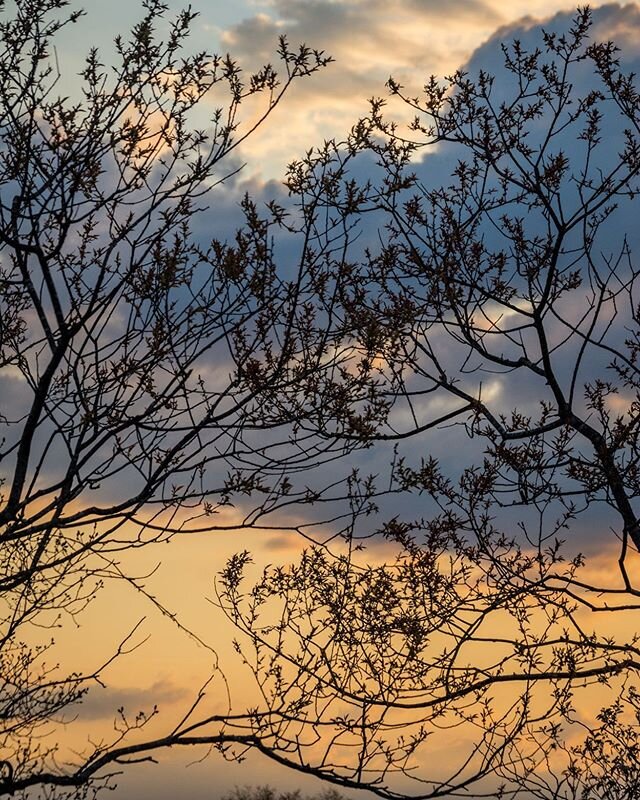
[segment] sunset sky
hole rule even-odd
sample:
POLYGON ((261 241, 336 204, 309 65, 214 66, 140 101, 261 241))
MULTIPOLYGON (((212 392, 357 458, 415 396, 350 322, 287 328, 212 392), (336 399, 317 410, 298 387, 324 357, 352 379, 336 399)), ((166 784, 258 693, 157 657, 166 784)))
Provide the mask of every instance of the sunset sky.
MULTIPOLYGON (((512 26, 532 27, 557 15, 568 22, 574 9, 558 0, 516 0, 506 3, 495 0, 466 0, 443 3, 438 0, 238 0, 229 2, 192 2, 191 7, 200 14, 194 25, 191 37, 192 48, 231 54, 248 71, 268 62, 277 63, 277 38, 284 33, 292 44, 305 43, 332 56, 336 61, 320 74, 295 86, 281 108, 246 148, 247 175, 280 179, 288 162, 325 138, 342 137, 365 110, 369 97, 385 95, 385 83, 390 75, 416 93, 430 74, 447 75, 465 64, 475 51, 489 40, 509 39, 512 26)), ((66 32, 59 55, 63 75, 72 75, 81 65, 85 46, 100 46, 107 60, 111 39, 136 21, 139 4, 128 0, 114 0, 110 4, 88 3, 86 19, 66 32)), ((591 8, 605 8, 602 26, 595 32, 615 39, 627 56, 636 56, 639 46, 635 31, 639 13, 636 5, 593 2, 591 8)), ((175 0, 168 0, 169 9, 177 11, 183 6, 175 0)))
MULTIPOLYGON (((566 29, 574 9, 557 0, 316 0, 193 0, 192 7, 198 12, 191 39, 192 48, 231 53, 249 70, 276 58, 277 37, 285 33, 292 44, 304 42, 331 55, 336 60, 319 74, 298 82, 273 115, 236 157, 234 164, 245 163, 244 171, 211 199, 218 224, 231 229, 242 193, 247 190, 261 200, 284 193, 279 184, 288 163, 328 138, 341 139, 367 108, 368 97, 386 95, 385 82, 390 75, 417 93, 429 74, 445 75, 464 65, 499 70, 501 42, 537 30, 541 24, 566 29)), ((78 726, 66 729, 81 747, 82 736, 109 728, 115 707, 158 703, 168 718, 185 706, 218 658, 226 673, 244 686, 230 643, 231 629, 207 599, 213 596, 213 578, 228 556, 242 548, 253 550, 257 564, 294 558, 302 544, 275 531, 266 535, 256 533, 189 539, 167 548, 138 554, 140 574, 160 566, 147 585, 163 604, 182 619, 211 650, 185 637, 168 621, 146 622, 135 641, 149 640, 110 670, 108 689, 96 689, 82 706, 78 726)), ((214 798, 235 784, 265 784, 316 791, 319 783, 275 767, 254 755, 242 764, 227 764, 216 754, 186 769, 199 754, 159 754, 160 764, 129 768, 113 795, 114 800, 172 800, 178 797, 199 800, 214 798)), ((140 617, 154 614, 122 587, 104 593, 87 613, 85 626, 61 632, 71 665, 89 668, 93 659, 107 658, 116 638, 124 636, 140 617)), ((71 92, 86 49, 94 44, 108 55, 113 37, 133 24, 141 13, 136 0, 85 1, 87 16, 63 35, 58 54, 61 72, 71 92)), ((640 62, 640 8, 634 4, 596 3, 594 37, 616 40, 629 64, 640 62)), ((586 536, 586 550, 611 560, 617 544, 586 536)), ((442 437, 432 445, 446 457, 455 457, 442 437)), ((183 4, 168 0, 171 10, 178 11, 183 4)), ((596 514, 591 521, 595 532, 599 524, 596 514)), ((388 459, 388 453, 366 457, 388 459)))

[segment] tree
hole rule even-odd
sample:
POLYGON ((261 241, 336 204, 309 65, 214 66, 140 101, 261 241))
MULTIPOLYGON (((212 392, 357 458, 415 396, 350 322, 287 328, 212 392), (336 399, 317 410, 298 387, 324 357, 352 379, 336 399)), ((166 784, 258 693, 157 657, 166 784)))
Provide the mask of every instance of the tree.
POLYGON ((633 681, 640 665, 636 625, 627 618, 639 609, 636 553, 639 547, 640 314, 634 214, 640 183, 640 99, 635 75, 623 72, 613 42, 589 42, 591 13, 581 8, 567 33, 544 32, 539 46, 528 50, 519 40, 503 47, 505 68, 502 75, 456 73, 442 84, 432 77, 417 99, 392 79, 388 89, 415 114, 408 133, 384 116, 380 99, 343 144, 330 143, 290 168, 289 184, 312 230, 329 218, 333 236, 325 254, 335 274, 349 275, 338 287, 343 325, 353 339, 352 373, 372 377, 388 408, 383 424, 344 434, 375 444, 396 442, 388 488, 372 477, 358 484, 365 505, 384 491, 405 499, 386 517, 353 519, 348 550, 336 558, 315 547, 289 568, 273 567, 250 589, 242 574, 249 554, 238 556, 221 579, 219 603, 247 636, 246 655, 271 711, 291 718, 281 748, 309 745, 300 763, 345 786, 365 787, 382 797, 447 797, 630 798, 638 796, 638 696, 633 681), (598 529, 598 546, 619 543, 604 576, 588 567, 589 527, 598 529), (358 537, 395 541, 399 552, 389 563, 366 563, 358 537), (452 170, 442 186, 427 182, 443 161, 452 170), (465 462, 428 452, 447 447, 467 455, 465 462), (402 451, 403 441, 428 453, 417 461, 402 451), (374 177, 363 183, 355 166, 363 160, 374 177), (311 202, 322 186, 323 216, 311 202), (435 144, 442 155, 418 159, 435 144))
MULTIPOLYGON (((301 794, 299 790, 288 792, 276 792, 271 786, 258 786, 256 787, 238 787, 224 796, 223 800, 277 800, 300 800, 301 794)), ((318 800, 340 800, 342 796, 334 789, 328 789, 314 796, 318 800)))
MULTIPOLYGON (((90 52, 78 101, 57 97, 54 35, 78 16, 60 17, 63 0, 23 1, 2 27, 0 365, 6 406, 3 410, 1 721, 1 795, 83 796, 101 788, 120 764, 150 759, 161 748, 204 746, 236 759, 252 748, 286 766, 385 797, 520 796, 575 798, 633 797, 637 781, 638 701, 631 680, 639 662, 636 635, 617 634, 609 620, 637 607, 628 542, 637 540, 638 313, 631 238, 610 257, 600 237, 637 191, 639 97, 610 43, 588 45, 589 12, 580 12, 569 34, 545 37, 543 50, 505 49, 514 94, 501 103, 492 77, 455 74, 445 86, 431 80, 422 102, 404 98, 417 114, 412 141, 384 119, 380 100, 344 144, 329 144, 292 166, 288 178, 294 208, 243 201, 245 221, 232 242, 202 236, 196 221, 206 218, 207 195, 236 167, 223 165, 253 128, 239 125, 242 100, 263 93, 265 114, 273 110, 291 82, 326 65, 325 55, 280 41, 283 83, 269 65, 245 79, 232 59, 182 53, 193 14, 180 14, 163 40, 155 32, 167 9, 153 0, 129 39, 117 39, 118 66, 109 70, 90 52), (127 567, 127 555, 181 534, 268 524, 293 508, 300 517, 289 526, 317 541, 296 565, 267 567, 257 584, 247 587, 248 552, 236 555, 218 578, 218 603, 244 634, 237 648, 258 681, 260 705, 205 713, 205 684, 176 726, 151 737, 150 716, 121 717, 114 736, 65 765, 44 736, 102 675, 61 674, 36 632, 54 626, 61 615, 77 619, 105 580, 123 580, 146 592, 127 567), (577 548, 558 541, 602 504, 621 537, 620 580, 594 578, 577 548), (430 456, 414 464, 400 447, 447 424, 451 446, 468 445, 469 462, 461 469, 430 456), (413 162, 424 144, 448 145, 461 160, 444 188, 423 188, 413 162), (392 475, 377 478, 354 467, 345 481, 322 466, 358 449, 384 453, 387 441, 392 475), (485 384, 495 370, 527 391, 515 412, 504 412, 485 384), (625 690, 594 719, 583 713, 585 690, 602 685, 625 690), (210 130, 196 127, 203 99, 224 86, 229 93, 210 130), (284 229, 300 244, 294 267, 278 263, 277 239, 284 229), (380 181, 358 182, 348 170, 373 155, 380 181), (589 66, 600 84, 578 97, 570 76, 589 66), (622 123, 617 138, 602 139, 603 115, 613 107, 622 123), (366 539, 394 546, 391 559, 363 549, 366 539), (624 414, 612 411, 613 373, 622 386, 624 414), (585 619, 585 612, 604 612, 606 631, 585 619), (580 302, 579 316, 566 314, 571 299, 580 302), (573 133, 571 152, 556 144, 573 133), (593 352, 588 378, 581 370, 593 352)), ((132 645, 129 637, 114 651, 114 659, 132 645)))
MULTIPOLYGON (((234 153, 278 104, 290 85, 324 67, 331 59, 304 46, 293 51, 284 37, 279 41, 280 74, 270 64, 247 76, 229 56, 185 55, 185 43, 195 14, 186 10, 169 22, 161 0, 147 0, 143 17, 128 37, 115 40, 117 64, 104 67, 96 50, 89 52, 75 97, 61 96, 55 46, 58 33, 79 20, 80 12, 65 13, 66 0, 20 0, 12 13, 2 5, 0 69, 0 374, 3 396, 1 424, 0 575, 2 634, 0 641, 0 794, 67 789, 84 797, 94 775, 129 754, 130 734, 145 726, 148 718, 122 719, 116 738, 94 746, 72 766, 57 765, 57 748, 46 736, 103 672, 61 674, 50 634, 63 619, 75 620, 108 580, 126 580, 139 592, 146 591, 126 564, 128 551, 165 542, 182 531, 209 532, 258 525, 280 498, 303 503, 310 490, 294 486, 295 474, 339 456, 351 446, 316 434, 318 413, 348 415, 354 404, 367 405, 365 388, 344 375, 339 399, 330 331, 313 321, 314 266, 303 259, 287 271, 275 266, 272 231, 285 212, 274 202, 263 212, 248 198, 243 201, 244 225, 230 242, 203 234, 210 194, 239 170, 234 153), (242 103, 262 96, 263 106, 257 121, 242 124, 242 103), (196 127, 212 94, 224 100, 203 129, 196 127), (297 448, 289 446, 294 425, 297 448)), ((224 717, 209 719, 207 732, 192 728, 194 709, 165 741, 253 742, 251 734, 224 731, 224 717)), ((113 659, 133 645, 132 633, 114 650, 113 659)), ((159 744, 146 742, 140 751, 152 750, 159 744)))

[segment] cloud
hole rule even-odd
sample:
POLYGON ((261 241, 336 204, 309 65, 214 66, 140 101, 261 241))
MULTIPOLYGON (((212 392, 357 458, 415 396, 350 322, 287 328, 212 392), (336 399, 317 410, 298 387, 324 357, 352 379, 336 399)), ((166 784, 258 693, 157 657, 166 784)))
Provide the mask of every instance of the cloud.
POLYGON ((362 2, 358 0, 331 2, 327 0, 276 0, 222 33, 221 42, 246 68, 255 68, 262 63, 274 60, 278 37, 285 33, 293 45, 304 42, 331 55, 336 61, 319 74, 300 82, 291 91, 281 109, 244 150, 254 159, 260 159, 260 170, 270 175, 281 175, 287 162, 327 138, 342 138, 357 119, 367 111, 369 97, 385 93, 384 83, 392 72, 401 80, 414 79, 419 86, 428 73, 454 69, 471 52, 478 39, 488 34, 505 19, 487 0, 464 0, 453 7, 436 1, 402 0, 362 2))
POLYGON ((186 687, 177 685, 169 681, 155 682, 151 687, 143 688, 126 686, 109 688, 96 687, 91 689, 79 707, 79 715, 83 721, 96 720, 108 720, 116 718, 118 708, 123 708, 128 717, 133 717, 140 711, 150 714, 154 706, 165 706, 184 701, 189 698, 190 694, 186 687))
MULTIPOLYGON (((340 75, 359 75, 362 80, 379 73, 388 66, 398 67, 404 65, 411 68, 430 62, 435 64, 434 55, 445 56, 444 37, 425 48, 425 36, 434 23, 455 26, 460 44, 464 41, 467 26, 485 26, 489 31, 504 19, 485 0, 467 0, 452 7, 438 2, 419 2, 415 0, 371 0, 365 3, 360 0, 344 0, 337 2, 322 0, 276 0, 271 7, 271 14, 261 13, 244 20, 224 33, 222 38, 239 56, 268 57, 273 51, 274 38, 286 31, 290 38, 330 52, 340 63, 340 75)), ((332 81, 335 88, 335 75, 332 81)))
MULTIPOLYGON (((273 0, 257 4, 256 12, 221 32, 221 43, 248 70, 267 62, 274 62, 278 37, 285 33, 293 46, 302 42, 331 54, 335 63, 291 89, 283 105, 243 150, 255 170, 272 177, 282 177, 287 163, 328 138, 343 138, 350 128, 368 110, 368 97, 386 95, 385 83, 390 75, 408 87, 409 93, 418 93, 427 76, 449 74, 469 59, 478 44, 489 39, 491 50, 512 31, 539 26, 541 20, 562 9, 557 19, 563 23, 572 16, 560 0, 541 0, 525 3, 518 0, 507 5, 497 0, 455 0, 449 3, 433 0, 273 0)), ((633 34, 639 12, 637 6, 604 5, 597 25, 608 27, 617 41, 637 48, 633 34)))

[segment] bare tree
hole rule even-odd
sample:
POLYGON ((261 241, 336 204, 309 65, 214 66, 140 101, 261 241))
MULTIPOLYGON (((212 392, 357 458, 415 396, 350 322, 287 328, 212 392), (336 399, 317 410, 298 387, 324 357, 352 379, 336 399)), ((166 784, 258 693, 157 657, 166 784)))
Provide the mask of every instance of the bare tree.
MULTIPOLYGON (((65 12, 66 0, 20 0, 0 21, 0 380, 2 384, 0 506, 0 620, 0 793, 76 791, 84 796, 94 776, 129 755, 174 743, 253 743, 254 735, 224 730, 225 717, 206 719, 193 729, 195 707, 168 736, 129 749, 129 734, 147 723, 147 717, 121 721, 115 738, 96 745, 69 766, 56 760, 57 747, 46 736, 103 672, 62 674, 50 635, 61 619, 77 619, 103 583, 115 577, 145 591, 126 565, 128 550, 166 541, 180 531, 213 531, 257 525, 284 496, 290 504, 320 497, 295 483, 295 474, 339 456, 352 445, 317 433, 320 414, 348 418, 376 411, 365 386, 341 370, 328 326, 314 322, 315 265, 305 254, 286 270, 275 267, 272 229, 283 221, 284 210, 274 203, 262 211, 247 197, 243 202, 244 226, 230 242, 203 232, 216 218, 207 212, 210 194, 238 171, 237 149, 277 105, 291 84, 327 65, 329 58, 304 46, 293 51, 283 37, 279 45, 280 73, 269 65, 247 76, 229 56, 186 55, 184 47, 195 14, 186 10, 169 22, 161 0, 147 0, 143 16, 129 36, 116 39, 116 64, 104 66, 96 49, 89 52, 79 84, 62 97, 55 42, 60 30, 77 23, 81 12, 65 12), (262 112, 249 123, 241 118, 246 99, 262 100, 262 112), (222 103, 198 129, 212 97, 222 103)), ((113 659, 132 645, 131 634, 114 650, 113 659)))
MULTIPOLYGON (((612 43, 588 44, 590 13, 582 10, 566 36, 545 35, 541 49, 504 48, 513 95, 500 100, 498 81, 486 74, 428 83, 422 100, 407 97, 393 80, 389 86, 416 114, 413 139, 403 138, 376 102, 345 143, 327 145, 291 167, 287 182, 297 208, 243 202, 245 223, 232 242, 203 235, 209 193, 237 167, 229 159, 256 124, 241 125, 241 103, 262 94, 266 116, 293 81, 326 65, 325 55, 281 41, 282 79, 269 65, 246 79, 232 59, 182 52, 193 14, 179 14, 163 40, 154 30, 167 8, 153 0, 129 38, 116 40, 118 63, 111 69, 89 54, 78 101, 59 97, 54 45, 56 32, 78 18, 61 16, 64 1, 23 2, 2 22, 0 264, 0 378, 3 382, 0 747, 0 795, 84 796, 101 787, 119 764, 147 760, 161 748, 205 746, 236 759, 252 748, 285 766, 384 797, 527 796, 545 798, 633 798, 637 792, 638 703, 632 680, 640 660, 635 632, 618 634, 609 622, 640 605, 629 563, 629 541, 638 546, 638 309, 631 237, 610 250, 607 230, 637 194, 639 103, 633 78, 621 72, 612 43), (175 727, 153 737, 148 716, 122 717, 114 735, 66 764, 43 736, 102 674, 60 674, 46 644, 32 645, 34 629, 48 629, 61 615, 76 618, 105 580, 118 579, 146 591, 126 567, 127 552, 189 532, 267 525, 293 509, 300 513, 291 527, 319 542, 296 565, 268 567, 257 584, 247 588, 248 552, 234 557, 218 579, 218 604, 245 635, 237 649, 256 678, 261 702, 207 715, 203 688, 175 727), (580 529, 591 519, 619 534, 618 574, 595 579, 580 551, 589 538, 580 529), (360 447, 387 458, 390 477, 353 472, 307 486, 308 472, 360 447), (412 162, 431 143, 450 148, 458 162, 444 187, 424 187, 412 162), (411 458, 401 448, 430 433, 436 447, 446 424, 449 448, 468 449, 468 461, 411 458), (296 261, 279 266, 274 241, 284 228, 300 239, 296 261), (205 131, 197 127, 202 100, 225 87, 226 101, 205 131), (594 686, 623 693, 591 719, 585 708, 594 686), (349 175, 352 162, 373 156, 381 181, 359 182, 349 175), (590 67, 597 85, 580 97, 571 75, 590 67), (394 546, 391 559, 362 548, 367 538, 394 546), (603 141, 603 119, 614 110, 618 129, 603 141), (513 411, 489 388, 499 379, 513 411)), ((115 659, 132 644, 129 637, 112 653, 115 659)))
POLYGON ((446 797, 631 798, 637 796, 638 699, 633 684, 640 663, 636 628, 628 619, 640 607, 635 553, 639 548, 640 315, 633 215, 640 184, 640 100, 634 75, 623 72, 613 42, 589 42, 591 13, 582 8, 565 34, 542 33, 539 47, 527 50, 519 40, 503 48, 505 69, 499 76, 458 72, 442 83, 432 78, 417 99, 391 79, 388 88, 415 116, 406 135, 383 115, 384 102, 377 99, 346 142, 328 145, 290 168, 289 184, 316 236, 326 235, 324 252, 335 273, 349 276, 339 286, 340 312, 353 344, 352 372, 376 381, 376 391, 388 406, 384 422, 342 436, 395 444, 390 481, 361 478, 353 493, 366 505, 385 491, 397 499, 386 521, 373 522, 355 508, 346 551, 335 557, 316 547, 288 569, 270 568, 250 590, 242 576, 249 554, 238 555, 221 579, 219 603, 247 636, 245 656, 273 713, 289 716, 280 748, 300 751, 300 764, 345 786, 365 787, 383 797, 446 797), (398 555, 389 563, 367 563, 362 538, 377 536, 398 543, 398 555), (592 571, 583 553, 595 542, 612 559, 606 575, 592 571), (450 163, 445 185, 429 184, 429 167, 450 163), (358 159, 365 159, 373 178, 364 183, 353 176, 358 159), (615 699, 596 716, 607 686, 615 699), (415 163, 434 144, 441 155, 415 163))

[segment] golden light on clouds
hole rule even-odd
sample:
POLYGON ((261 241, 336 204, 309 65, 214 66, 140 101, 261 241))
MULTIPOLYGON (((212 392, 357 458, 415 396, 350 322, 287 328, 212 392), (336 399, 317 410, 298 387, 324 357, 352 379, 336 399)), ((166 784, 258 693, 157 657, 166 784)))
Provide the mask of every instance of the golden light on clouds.
MULTIPOLYGON (((569 18, 574 10, 559 0, 518 1, 507 4, 493 0, 469 0, 447 3, 431 0, 385 0, 328 2, 324 0, 271 0, 256 4, 256 13, 222 32, 221 43, 250 70, 265 61, 274 61, 277 38, 284 33, 292 44, 304 42, 331 55, 336 61, 310 80, 293 87, 281 109, 243 151, 248 163, 248 169, 276 179, 283 175, 287 162, 303 156, 306 149, 321 144, 324 139, 342 139, 359 117, 367 113, 369 97, 386 97, 385 81, 391 76, 405 86, 410 97, 418 94, 429 75, 444 76, 463 66, 477 48, 491 38, 509 40, 512 28, 536 28, 554 14, 563 13, 569 18)), ((636 53, 638 41, 634 31, 639 21, 638 7, 633 3, 619 6, 596 0, 591 7, 608 6, 608 13, 594 28, 594 37, 613 38, 636 53)), ((401 108, 392 104, 401 121, 408 121, 401 108)))

